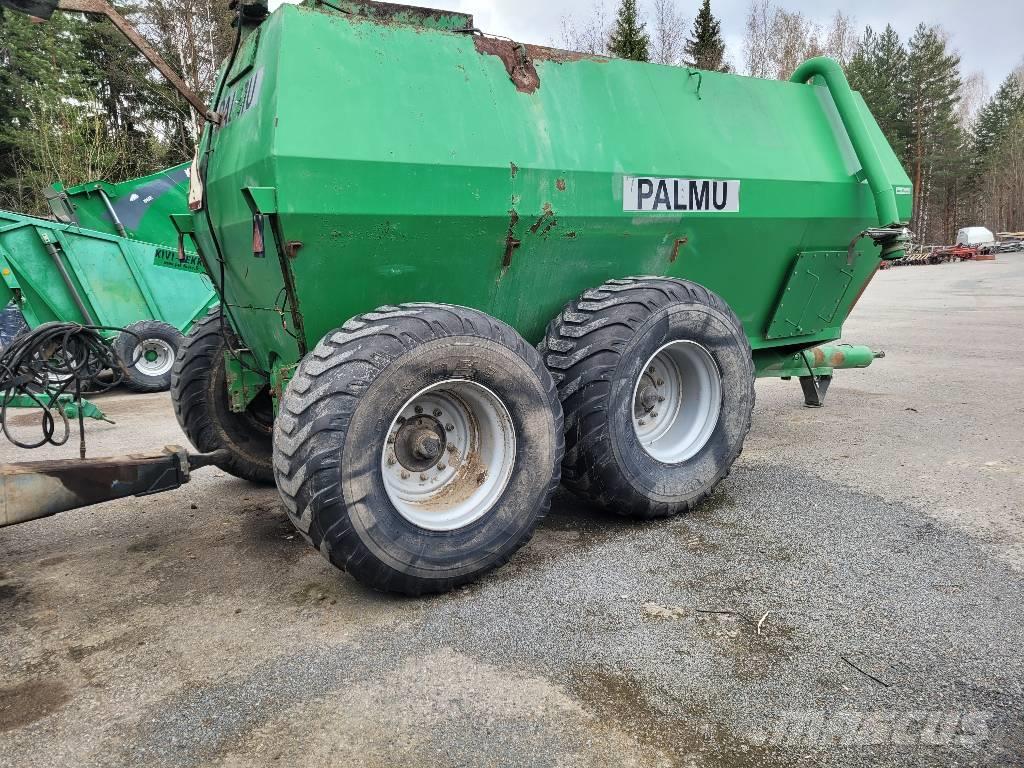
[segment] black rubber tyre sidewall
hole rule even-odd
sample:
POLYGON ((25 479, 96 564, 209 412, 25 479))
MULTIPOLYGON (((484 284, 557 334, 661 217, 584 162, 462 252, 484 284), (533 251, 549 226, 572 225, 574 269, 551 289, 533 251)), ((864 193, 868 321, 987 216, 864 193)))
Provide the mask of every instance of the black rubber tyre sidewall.
POLYGON ((607 437, 599 442, 608 452, 608 456, 595 458, 606 487, 634 513, 646 514, 651 502, 687 507, 695 503, 726 474, 741 448, 749 427, 750 412, 753 406, 753 389, 749 348, 741 332, 724 313, 705 304, 670 304, 654 313, 623 349, 612 378, 608 399, 607 437), (633 392, 644 365, 664 345, 677 340, 693 341, 701 345, 711 354, 722 376, 722 404, 718 422, 706 445, 693 458, 678 464, 665 464, 650 456, 643 448, 633 428, 633 392))
MULTIPOLYGON (((179 425, 195 448, 204 453, 225 449, 230 453, 229 459, 216 463, 219 468, 237 477, 261 484, 273 484, 272 432, 258 424, 249 413, 241 414, 230 411, 224 365, 225 340, 222 334, 219 310, 215 309, 197 322, 183 340, 173 369, 171 395, 179 425)), ((270 397, 265 392, 258 397, 270 397)))
POLYGON ((183 336, 175 327, 160 321, 139 321, 128 326, 117 337, 114 344, 115 350, 123 362, 125 367, 123 384, 128 388, 138 393, 151 393, 167 391, 171 386, 174 364, 161 376, 152 376, 144 373, 135 366, 134 351, 138 345, 150 339, 156 339, 167 343, 172 347, 176 358, 180 348, 183 336))
POLYGON ((529 365, 513 352, 497 342, 475 337, 458 337, 428 341, 399 360, 367 388, 353 414, 343 444, 340 477, 343 498, 321 507, 313 516, 312 542, 323 541, 333 563, 353 573, 379 582, 379 574, 360 574, 362 568, 378 568, 373 559, 394 570, 396 582, 408 578, 420 581, 423 591, 438 591, 466 581, 501 564, 530 538, 549 494, 550 478, 537 470, 557 466, 559 420, 553 415, 546 391, 529 365), (404 404, 420 390, 446 379, 468 379, 486 386, 506 405, 516 430, 516 458, 505 492, 483 518, 464 528, 449 532, 429 532, 404 519, 388 498, 381 471, 383 450, 391 422, 404 404), (353 545, 354 535, 373 558, 365 558, 353 545), (429 538, 431 545, 429 554, 422 544, 429 538))

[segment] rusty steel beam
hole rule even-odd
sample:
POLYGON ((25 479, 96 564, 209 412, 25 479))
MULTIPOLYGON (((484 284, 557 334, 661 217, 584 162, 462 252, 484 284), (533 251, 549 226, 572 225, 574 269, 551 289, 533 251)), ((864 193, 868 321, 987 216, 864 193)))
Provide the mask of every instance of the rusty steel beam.
POLYGON ((59 460, 0 465, 0 527, 7 526, 51 516, 66 511, 121 498, 150 495, 175 489, 189 482, 191 470, 212 464, 224 457, 216 453, 192 455, 179 446, 168 446, 160 454, 138 455, 80 460, 59 460))
POLYGON ((68 12, 76 12, 106 17, 192 106, 205 120, 217 124, 221 122, 220 115, 207 107, 205 103, 163 59, 153 46, 137 32, 138 31, 105 0, 58 0, 57 9, 68 12))

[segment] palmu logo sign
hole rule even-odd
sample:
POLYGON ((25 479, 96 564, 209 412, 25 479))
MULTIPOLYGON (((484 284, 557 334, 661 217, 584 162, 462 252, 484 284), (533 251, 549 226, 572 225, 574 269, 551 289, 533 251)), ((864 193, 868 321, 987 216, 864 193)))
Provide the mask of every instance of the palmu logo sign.
POLYGON ((673 178, 625 176, 623 180, 623 210, 627 212, 675 213, 686 212, 738 212, 740 208, 740 182, 736 180, 703 180, 673 178))

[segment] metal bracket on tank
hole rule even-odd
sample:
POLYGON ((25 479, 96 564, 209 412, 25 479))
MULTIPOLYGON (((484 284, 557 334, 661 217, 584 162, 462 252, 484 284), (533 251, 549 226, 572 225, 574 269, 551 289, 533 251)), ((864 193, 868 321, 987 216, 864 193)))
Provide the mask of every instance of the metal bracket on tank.
POLYGON ((876 245, 882 248, 881 259, 889 260, 902 258, 905 244, 911 241, 913 235, 908 228, 898 224, 894 224, 886 227, 869 228, 858 234, 849 244, 847 254, 847 265, 852 266, 856 257, 855 247, 861 238, 870 237, 876 245))

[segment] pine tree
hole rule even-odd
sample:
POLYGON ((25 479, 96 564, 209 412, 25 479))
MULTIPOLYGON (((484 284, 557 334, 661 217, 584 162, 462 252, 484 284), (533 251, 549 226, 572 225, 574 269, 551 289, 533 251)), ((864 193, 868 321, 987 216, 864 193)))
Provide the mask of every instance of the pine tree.
POLYGON ((1011 73, 1001 85, 992 98, 978 113, 974 126, 974 155, 979 161, 984 161, 1004 136, 1009 127, 1015 123, 1017 117, 1024 113, 1024 84, 1016 73, 1011 73))
POLYGON ((987 104, 980 109, 974 122, 971 146, 970 192, 972 196, 974 220, 996 230, 1017 231, 1024 229, 1024 72, 1013 72, 1005 80, 987 104))
POLYGON ((645 30, 646 25, 640 18, 636 0, 622 0, 617 15, 616 21, 609 40, 609 52, 616 57, 638 61, 649 61, 649 36, 645 30))
POLYGON ((912 227, 921 238, 940 242, 952 239, 960 190, 959 181, 963 174, 964 140, 955 112, 960 85, 959 56, 949 51, 940 29, 919 24, 908 46, 908 74, 904 99, 908 108, 910 149, 909 158, 910 173, 914 186, 914 216, 912 227))
MULTIPOLYGON (((37 25, 19 13, 0 13, 0 206, 38 214, 45 211, 39 178, 33 175, 33 170, 49 168, 51 174, 46 181, 57 181, 52 169, 60 165, 58 158, 40 156, 40 142, 55 132, 53 125, 41 117, 57 109, 78 111, 80 118, 84 117, 92 97, 88 82, 95 69, 82 53, 81 36, 86 22, 67 14, 56 14, 48 24, 37 25)), ((82 123, 80 119, 70 121, 77 127, 82 123)))
POLYGON ((684 50, 688 64, 699 69, 714 71, 728 71, 729 67, 724 61, 725 45, 721 34, 720 23, 711 12, 710 0, 704 0, 701 8, 695 18, 692 31, 686 42, 684 50))
POLYGON ((906 103, 908 76, 908 57, 906 49, 890 24, 880 36, 867 27, 857 50, 847 68, 847 75, 852 87, 861 93, 886 138, 904 165, 908 165, 909 131, 906 103))

